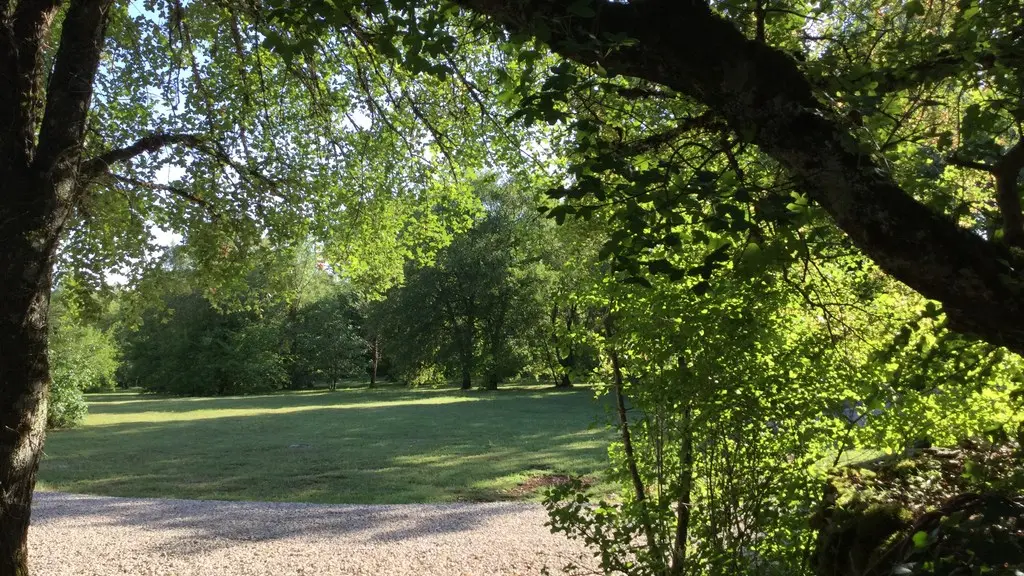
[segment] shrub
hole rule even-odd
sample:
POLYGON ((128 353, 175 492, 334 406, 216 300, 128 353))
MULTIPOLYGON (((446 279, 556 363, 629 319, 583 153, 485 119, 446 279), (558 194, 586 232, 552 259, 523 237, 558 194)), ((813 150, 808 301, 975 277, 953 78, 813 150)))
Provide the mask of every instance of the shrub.
POLYGON ((119 364, 119 351, 111 335, 95 327, 68 322, 56 322, 50 340, 50 354, 51 382, 48 410, 48 427, 71 427, 81 422, 87 411, 83 391, 112 390, 115 385, 114 376, 119 364))

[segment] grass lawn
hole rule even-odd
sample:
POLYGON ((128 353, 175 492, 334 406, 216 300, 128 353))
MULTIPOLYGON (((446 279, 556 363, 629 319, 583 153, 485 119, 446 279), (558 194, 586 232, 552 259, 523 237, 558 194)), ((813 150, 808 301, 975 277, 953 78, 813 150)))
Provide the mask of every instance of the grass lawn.
POLYGON ((107 495, 201 499, 293 501, 329 503, 411 503, 539 497, 515 489, 530 476, 553 473, 598 474, 606 460, 606 447, 610 438, 603 403, 594 401, 590 390, 554 391, 540 387, 522 386, 496 392, 381 388, 217 398, 163 398, 127 393, 89 395, 90 412, 82 428, 49 432, 38 489, 107 495))

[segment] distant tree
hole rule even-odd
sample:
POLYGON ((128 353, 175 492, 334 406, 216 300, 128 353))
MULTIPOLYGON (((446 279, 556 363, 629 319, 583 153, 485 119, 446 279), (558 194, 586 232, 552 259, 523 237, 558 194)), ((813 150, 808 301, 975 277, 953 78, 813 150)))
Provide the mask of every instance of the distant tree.
POLYGON ((410 376, 432 365, 443 366, 447 372, 455 374, 463 389, 469 389, 475 376, 482 376, 485 388, 494 389, 503 380, 543 362, 543 335, 537 331, 544 324, 547 263, 543 257, 545 228, 550 225, 532 209, 532 200, 510 187, 483 182, 477 187, 485 206, 484 213, 470 230, 455 237, 449 246, 438 252, 435 262, 431 266, 407 265, 405 285, 390 291, 383 308, 395 346, 391 355, 400 371, 410 376))
POLYGON ((280 322, 264 319, 250 312, 221 312, 196 291, 169 296, 160 307, 146 312, 138 329, 127 337, 125 352, 126 378, 132 383, 150 391, 174 394, 196 395, 238 394, 266 391, 282 387, 287 379, 283 356, 280 352, 280 322))
POLYGON ((101 328, 101 318, 89 314, 80 302, 68 293, 73 290, 75 278, 66 279, 72 290, 62 286, 52 296, 49 345, 50 349, 52 386, 47 416, 47 426, 53 428, 74 426, 82 420, 87 412, 83 392, 109 390, 115 388, 115 374, 119 366, 120 352, 112 330, 101 328))
POLYGON ((367 352, 354 295, 343 289, 337 288, 329 294, 299 309, 294 319, 293 331, 296 337, 291 353, 295 364, 295 373, 307 380, 326 382, 331 390, 335 390, 340 379, 365 374, 367 352))

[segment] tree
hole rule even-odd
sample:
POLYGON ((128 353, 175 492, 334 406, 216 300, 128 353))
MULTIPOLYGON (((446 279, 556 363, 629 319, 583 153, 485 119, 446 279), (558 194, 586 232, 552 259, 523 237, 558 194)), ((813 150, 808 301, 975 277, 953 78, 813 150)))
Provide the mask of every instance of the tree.
MULTIPOLYGON (((120 352, 113 333, 113 327, 103 328, 98 321, 92 321, 69 293, 69 289, 55 291, 51 310, 49 350, 53 383, 48 408, 47 422, 50 428, 75 426, 85 417, 86 409, 83 393, 114 389, 115 375, 120 365, 120 352)), ((65 284, 74 284, 74 278, 65 279, 65 284)))
MULTIPOLYGON (((643 282, 612 281, 604 274, 578 286, 577 301, 606 312, 605 328, 599 333, 579 334, 603 350, 604 360, 597 381, 617 399, 620 440, 610 449, 611 472, 622 486, 619 501, 599 500, 577 484, 553 492, 547 500, 553 528, 590 543, 606 572, 614 574, 808 574, 806 559, 816 540, 808 519, 822 496, 821 476, 853 449, 900 455, 923 433, 943 447, 988 430, 1011 434, 1020 424, 1020 359, 995 347, 948 331, 935 306, 891 279, 862 256, 833 245, 810 260, 781 263, 754 249, 723 263, 715 282, 696 297, 694 288, 705 281, 697 274, 674 280, 656 272, 644 271, 643 282)), ((698 268, 704 261, 700 243, 689 241, 703 229, 697 223, 678 226, 684 248, 660 253, 677 267, 698 268)), ((593 216, 616 230, 617 213, 607 208, 593 216)), ((765 238, 765 253, 788 243, 784 235, 765 238)))
POLYGON ((353 295, 340 287, 335 287, 334 291, 300 309, 295 320, 295 332, 297 336, 291 352, 298 372, 307 378, 327 382, 330 389, 335 390, 340 379, 365 374, 367 351, 366 342, 363 338, 361 322, 353 295))
MULTIPOLYGON (((514 32, 537 36, 563 57, 619 75, 643 79, 698 101, 743 142, 755 145, 785 169, 798 187, 823 208, 859 248, 890 274, 927 297, 941 302, 954 328, 1024 353, 1021 303, 1021 256, 1015 251, 1021 234, 1019 177, 1024 161, 1019 130, 996 128, 961 136, 989 139, 997 160, 990 164, 972 163, 994 175, 1003 238, 983 237, 919 201, 879 159, 885 153, 866 143, 848 118, 850 109, 863 114, 851 101, 842 98, 831 105, 823 103, 823 71, 799 65, 781 37, 766 37, 766 8, 762 3, 752 11, 705 4, 654 1, 523 4, 497 0, 464 0, 459 3, 491 18, 514 32), (752 19, 756 25, 752 39, 744 32, 752 19)), ((1020 120, 1020 35, 1024 29, 1019 3, 1008 1, 977 7, 944 7, 914 23, 920 3, 910 3, 898 18, 918 34, 893 41, 916 45, 919 61, 871 62, 866 70, 837 70, 841 80, 860 75, 878 83, 872 88, 879 93, 906 91, 919 87, 944 89, 952 77, 977 87, 987 83, 1003 94, 985 103, 974 103, 977 115, 1020 120), (921 31, 939 20, 951 35, 921 31), (983 22, 987 32, 982 36, 974 32, 983 22)), ((872 17, 859 4, 844 15, 829 2, 813 12, 830 22, 847 15, 864 23, 872 17)), ((856 25, 837 29, 837 36, 858 34, 856 25)), ((841 37, 823 49, 841 49, 841 37)), ((882 113, 876 106, 869 114, 882 113)))
MULTIPOLYGON (((737 2, 679 4, 652 0, 625 3, 606 0, 528 5, 504 0, 461 0, 455 3, 490 19, 490 37, 513 55, 509 72, 498 76, 498 98, 520 104, 515 118, 533 124, 566 122, 574 129, 571 138, 588 151, 591 176, 564 187, 562 197, 608 199, 599 191, 602 175, 623 171, 639 153, 668 146, 696 132, 728 144, 729 153, 757 151, 762 161, 784 170, 789 182, 781 194, 755 195, 742 202, 760 218, 772 219, 772 208, 793 189, 822 208, 853 244, 894 277, 941 304, 956 330, 1024 352, 1019 303, 1019 180, 1024 161, 1020 123, 1020 39, 1023 29, 1018 0, 1008 0, 976 6, 944 0, 924 10, 919 2, 895 3, 881 13, 868 3, 803 5, 800 1, 778 6, 737 2), (596 96, 620 96, 618 109, 632 112, 632 126, 658 130, 636 139, 623 139, 622 127, 594 121, 577 100, 596 96), (963 167, 991 178, 960 199, 943 174, 963 167), (621 130, 617 143, 601 134, 603 128, 621 130), (541 43, 565 59, 544 59, 541 43)), ((446 45, 445 55, 471 50, 452 29, 463 16, 405 0, 363 7, 381 24, 372 30, 382 41, 402 38, 386 52, 412 69, 439 77, 461 74, 463 67, 422 47, 446 45)), ((645 189, 688 166, 678 160, 617 176, 645 189)), ((284 9, 302 21, 302 9, 284 9)))
MULTIPOLYGON (((504 0, 459 0, 512 33, 486 26, 444 4, 317 2, 231 5, 165 1, 150 15, 109 0, 16 0, 0 6, 0 68, 9 80, 0 91, 0 175, 8 193, 0 202, 0 267, 6 280, 0 300, 0 480, 0 575, 26 572, 25 539, 34 477, 43 440, 48 381, 47 308, 58 244, 64 238, 63 258, 100 269, 145 253, 145 242, 131 241, 150 221, 188 232, 203 263, 246 251, 266 238, 324 236, 335 253, 363 263, 363 274, 394 284, 406 254, 430 261, 411 238, 446 236, 449 212, 422 208, 466 201, 457 183, 474 166, 500 164, 528 150, 521 135, 539 133, 538 123, 572 125, 573 165, 553 193, 567 199, 551 216, 583 215, 608 202, 622 204, 622 231, 607 251, 636 280, 645 265, 676 278, 682 272, 646 257, 679 237, 649 223, 697 217, 746 239, 736 249, 757 243, 763 228, 792 228, 786 203, 824 210, 852 243, 891 275, 942 305, 953 329, 1024 352, 1020 294, 1021 44, 1019 1, 892 3, 879 10, 873 3, 682 3, 653 0, 526 3, 504 0), (699 153, 674 162, 670 150, 683 136, 712 151, 717 170, 703 170, 699 153), (493 122, 495 102, 517 104, 520 110, 508 125, 493 122), (171 159, 187 173, 168 183, 153 178, 171 159), (613 115, 594 98, 619 98, 631 118, 613 115), (720 185, 736 197, 726 203, 709 199, 720 185), (531 37, 549 45, 563 59, 551 58, 531 37), (336 226, 338 213, 361 225, 336 226), (385 253, 385 266, 364 265, 385 253)), ((701 294, 731 248, 709 246, 701 294)))
POLYGON ((0 487, 0 575, 28 573, 26 539, 34 482, 43 443, 49 378, 47 347, 49 297, 55 261, 92 271, 90 278, 101 281, 104 271, 120 266, 134 279, 148 250, 154 223, 186 235, 199 264, 229 284, 242 273, 228 265, 268 238, 275 244, 319 235, 339 259, 384 253, 390 257, 372 270, 380 282, 394 282, 407 248, 435 235, 435 226, 454 225, 443 209, 409 227, 408 222, 437 205, 456 206, 467 199, 456 170, 484 163, 485 147, 506 158, 511 150, 469 135, 491 120, 453 123, 446 137, 473 144, 452 152, 437 129, 447 111, 426 102, 428 96, 447 92, 446 104, 477 106, 468 95, 451 92, 451 83, 406 82, 408 75, 389 70, 365 35, 313 40, 322 28, 306 28, 256 4, 157 2, 139 8, 111 0, 16 0, 0 4, 0 112, 0 175, 6 191, 0 202, 0 267, 5 279, 0 302, 0 487), (296 37, 325 48, 323 57, 269 49, 296 37), (387 227, 339 226, 339 217, 351 224, 380 213, 391 213, 387 227), (171 164, 184 172, 180 177, 166 176, 171 164), (376 250, 384 242, 398 249, 376 250), (444 159, 433 153, 445 146, 444 159))
POLYGON ((495 389, 501 381, 536 363, 541 354, 539 346, 545 336, 537 333, 544 323, 547 267, 543 253, 546 224, 530 207, 531 202, 512 186, 480 183, 477 188, 485 209, 473 228, 454 237, 450 245, 439 251, 435 263, 426 266, 409 264, 404 285, 389 292, 385 306, 395 347, 390 352, 399 369, 409 377, 425 367, 443 366, 458 376, 462 389, 469 389, 475 376, 483 376, 485 388, 495 389))
MULTIPOLYGON (((622 109, 637 108, 651 112, 638 125, 659 128, 642 138, 607 146, 595 163, 594 175, 614 171, 636 153, 665 146, 696 130, 728 141, 732 150, 754 148, 789 177, 789 186, 823 209, 852 242, 891 275, 942 305, 956 330, 1024 352, 1019 301, 1020 175, 1024 162, 1020 123, 1021 13, 1018 0, 1006 0, 977 6, 945 0, 925 9, 920 2, 893 3, 881 12, 868 2, 767 5, 736 2, 682 4, 652 0, 625 3, 606 0, 525 5, 506 0, 460 0, 455 3, 490 19, 491 37, 514 55, 511 72, 499 76, 500 99, 520 102, 518 117, 530 123, 570 122, 581 145, 599 132, 600 124, 575 122, 581 108, 569 105, 573 93, 621 96, 622 109), (976 170, 989 179, 977 187, 990 192, 957 199, 942 176, 948 168, 976 170), (545 60, 533 39, 549 47, 565 60, 545 60)), ((424 45, 446 44, 448 55, 466 46, 452 30, 435 24, 462 18, 446 8, 433 10, 414 1, 404 0, 365 8, 381 20, 375 31, 383 38, 403 38, 389 54, 417 71, 439 76, 461 73, 460 67, 421 49, 424 45)), ((592 193, 597 182, 575 181, 573 199, 592 193)), ((629 179, 641 174, 682 168, 676 161, 661 169, 637 171, 629 179)))

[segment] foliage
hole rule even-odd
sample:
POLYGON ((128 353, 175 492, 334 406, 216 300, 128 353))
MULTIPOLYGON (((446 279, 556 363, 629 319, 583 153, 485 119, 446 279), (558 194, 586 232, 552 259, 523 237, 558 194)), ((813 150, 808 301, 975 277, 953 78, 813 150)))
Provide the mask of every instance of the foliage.
POLYGON ((128 337, 125 353, 126 367, 124 378, 127 383, 153 392, 196 395, 251 393, 276 389, 284 383, 287 375, 279 348, 278 326, 272 323, 258 322, 256 316, 240 312, 222 315, 198 293, 185 293, 168 298, 164 303, 166 309, 152 310, 143 315, 139 330, 128 337))
POLYGON ((309 382, 327 382, 332 390, 342 378, 362 377, 366 374, 367 352, 356 307, 351 294, 336 289, 333 293, 313 301, 298 310, 291 331, 296 335, 290 352, 293 359, 293 383, 298 379, 309 382))
POLYGON ((323 383, 334 384, 339 378, 364 375, 365 350, 353 293, 315 258, 311 247, 303 247, 266 254, 254 265, 242 284, 206 286, 204 273, 191 265, 180 250, 171 250, 166 257, 166 267, 148 273, 135 293, 137 324, 123 332, 126 362, 122 377, 125 382, 156 392, 197 395, 254 393, 323 383))
POLYGON ((812 562, 817 574, 947 574, 970 573, 1014 574, 1024 563, 1024 541, 1018 529, 1024 521, 1024 475, 1019 444, 1004 440, 998 443, 966 441, 954 449, 917 449, 901 455, 840 469, 830 480, 823 503, 813 520, 819 536, 812 562))
MULTIPOLYGON (((406 381, 436 383, 482 377, 488 388, 515 374, 544 375, 564 384, 595 371, 617 400, 620 441, 608 452, 623 494, 591 507, 580 483, 552 493, 553 527, 595 545, 608 573, 800 574, 815 537, 808 523, 826 469, 854 450, 897 452, 924 436, 937 443, 1020 425, 1022 360, 997 346, 1022 351, 1020 174, 1024 161, 1019 2, 1013 0, 908 2, 526 2, 493 0, 356 2, 320 0, 231 6, 168 1, 110 10, 107 60, 99 66, 88 138, 63 148, 89 153, 56 205, 71 215, 61 265, 94 283, 118 265, 139 285, 124 334, 127 378, 159 392, 219 394, 266 391, 352 375, 370 354, 374 379, 382 348, 406 381), (184 234, 184 245, 164 262, 148 253, 153 225, 184 234), (546 192, 540 221, 532 209, 535 191, 546 192), (499 187, 480 181, 484 172, 498 174, 499 187)), ((74 403, 77 384, 54 393, 74 403)))
POLYGON ((764 239, 765 248, 715 262, 717 281, 710 285, 700 272, 707 261, 688 239, 699 232, 682 223, 673 229, 685 242, 665 257, 671 267, 698 272, 675 279, 657 275, 657 265, 634 282, 611 282, 601 277, 580 288, 577 297, 605 314, 604 327, 583 335, 604 354, 603 380, 627 399, 630 416, 617 418, 621 439, 610 452, 613 469, 623 488, 619 499, 594 498, 579 486, 564 487, 548 495, 552 528, 593 545, 606 572, 636 574, 805 574, 815 535, 808 521, 821 495, 822 471, 850 450, 901 451, 924 434, 939 443, 997 428, 1011 430, 1020 422, 1020 364, 1017 358, 949 332, 933 304, 920 300, 867 264, 858 254, 819 246, 816 258, 789 263, 764 256, 791 241, 784 235, 764 239))
POLYGON ((382 308, 393 345, 390 351, 396 369, 410 381, 438 380, 438 366, 447 374, 460 377, 463 388, 470 388, 473 376, 483 376, 485 387, 494 388, 503 380, 538 367, 542 353, 537 344, 544 341, 537 329, 542 326, 548 299, 550 269, 544 259, 544 240, 554 231, 530 209, 529 201, 512 188, 481 184, 480 193, 486 210, 471 230, 455 237, 451 244, 439 252, 432 266, 408 266, 404 285, 389 292, 382 308))
MULTIPOLYGON (((114 389, 114 378, 120 362, 120 351, 111 328, 103 329, 96 320, 91 322, 86 311, 68 293, 68 289, 61 289, 53 297, 50 343, 51 381, 47 420, 48 426, 52 428, 70 427, 79 424, 84 417, 87 409, 83 393, 114 389)), ((71 278, 68 282, 72 290, 75 282, 71 278)))

